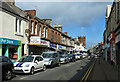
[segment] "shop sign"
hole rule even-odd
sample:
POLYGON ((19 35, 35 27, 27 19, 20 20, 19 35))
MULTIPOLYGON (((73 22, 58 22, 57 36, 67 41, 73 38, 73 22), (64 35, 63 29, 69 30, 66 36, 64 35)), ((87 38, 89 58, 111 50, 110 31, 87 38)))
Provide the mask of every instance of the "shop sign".
POLYGON ((58 45, 58 49, 62 49, 62 46, 58 45))
POLYGON ((62 46, 62 49, 66 50, 66 47, 64 46, 62 46))
POLYGON ((41 42, 40 37, 41 36, 31 36, 30 39, 30 45, 40 45, 40 40, 41 42))
POLYGON ((120 40, 120 34, 118 35, 117 35, 115 39, 115 43, 118 43, 120 40))
POLYGON ((51 48, 56 48, 56 44, 52 43, 50 45, 51 48))
POLYGON ((49 41, 41 40, 40 46, 41 45, 48 46, 49 47, 50 42, 49 41))
POLYGON ((21 41, 10 39, 4 38, 0 38, 0 44, 6 44, 17 45, 21 45, 21 41))

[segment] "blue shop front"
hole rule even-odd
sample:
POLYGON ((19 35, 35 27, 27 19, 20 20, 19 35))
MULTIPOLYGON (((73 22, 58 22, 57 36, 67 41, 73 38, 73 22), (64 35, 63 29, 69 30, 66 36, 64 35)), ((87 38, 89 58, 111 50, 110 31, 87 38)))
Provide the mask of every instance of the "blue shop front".
POLYGON ((11 59, 12 62, 16 62, 21 56, 21 41, 7 38, 1 38, 0 36, 0 56, 5 56, 11 59))

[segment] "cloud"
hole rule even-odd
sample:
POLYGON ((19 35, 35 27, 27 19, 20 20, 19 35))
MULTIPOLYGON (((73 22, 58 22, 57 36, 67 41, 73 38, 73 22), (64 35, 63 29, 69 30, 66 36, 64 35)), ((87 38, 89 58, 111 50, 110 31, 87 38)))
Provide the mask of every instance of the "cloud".
POLYGON ((95 20, 95 19, 105 15, 105 11, 106 5, 109 3, 105 3, 101 2, 100 3, 96 2, 78 2, 80 3, 72 2, 58 2, 60 3, 54 2, 44 2, 46 3, 42 2, 18 2, 15 4, 24 10, 36 9, 37 11, 37 16, 40 18, 52 18, 54 25, 55 23, 66 25, 70 25, 71 23, 71 22, 82 27, 87 27, 91 25, 95 20))

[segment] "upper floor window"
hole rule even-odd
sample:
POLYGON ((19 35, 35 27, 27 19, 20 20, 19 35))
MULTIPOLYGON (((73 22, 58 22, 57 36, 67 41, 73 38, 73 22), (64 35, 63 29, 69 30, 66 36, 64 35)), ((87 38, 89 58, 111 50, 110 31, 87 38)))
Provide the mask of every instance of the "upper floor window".
POLYGON ((45 26, 43 26, 43 37, 45 37, 45 26))
POLYGON ((41 24, 39 27, 39 36, 41 36, 41 24))
POLYGON ((48 29, 46 29, 46 38, 48 38, 48 29))
POLYGON ((31 34, 33 34, 33 30, 34 22, 32 20, 30 26, 31 24, 31 29, 30 27, 31 31, 31 34))
POLYGON ((22 30, 21 21, 20 19, 16 18, 16 23, 14 24, 16 24, 15 28, 15 32, 18 34, 22 34, 22 30))
POLYGON ((37 22, 35 22, 35 35, 37 35, 37 22))

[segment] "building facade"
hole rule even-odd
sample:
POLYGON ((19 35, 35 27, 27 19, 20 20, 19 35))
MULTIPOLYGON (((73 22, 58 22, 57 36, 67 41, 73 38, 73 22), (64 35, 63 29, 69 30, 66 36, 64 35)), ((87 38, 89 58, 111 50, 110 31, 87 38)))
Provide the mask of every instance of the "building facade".
POLYGON ((120 29, 119 31, 120 27, 120 20, 119 22, 120 18, 119 15, 120 17, 120 1, 114 1, 112 6, 109 10, 109 12, 106 11, 106 34, 104 34, 104 37, 108 38, 107 39, 107 47, 106 45, 107 49, 106 60, 110 60, 112 64, 117 65, 118 65, 119 60, 118 62, 119 56, 120 55, 118 49, 119 51, 119 46, 118 48, 119 44, 120 39, 119 41, 120 38, 119 37, 120 29))
POLYGON ((1 56, 5 56, 9 57, 12 61, 13 62, 14 62, 20 58, 22 56, 26 54, 27 54, 28 50, 27 52, 27 42, 28 42, 26 37, 27 37, 24 30, 28 28, 29 19, 28 21, 26 18, 26 13, 14 5, 14 2, 9 3, 7 2, 2 2, 2 6, 0 8, 3 8, 1 9, 0 10, 0 26, 1 24, 0 28, 2 32, 1 34, 0 32, 0 54, 1 56))
POLYGON ((83 36, 78 36, 78 39, 81 45, 82 43, 85 48, 86 46, 86 37, 85 36, 81 37, 83 36))

